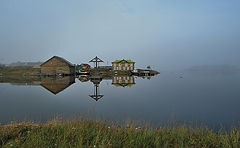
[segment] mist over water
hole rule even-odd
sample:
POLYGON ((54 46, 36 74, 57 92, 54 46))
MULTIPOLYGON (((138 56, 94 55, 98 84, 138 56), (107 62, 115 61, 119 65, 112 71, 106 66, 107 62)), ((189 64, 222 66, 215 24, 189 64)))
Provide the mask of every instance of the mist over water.
POLYGON ((29 0, 13 1, 4 0, 0 2, 0 52, 0 63, 9 63, 19 61, 45 61, 55 55, 64 57, 71 62, 77 64, 84 63, 96 55, 105 60, 106 64, 118 59, 130 59, 136 61, 137 67, 145 67, 149 65, 158 70, 170 70, 183 69, 198 65, 221 65, 225 64, 230 65, 239 66, 240 44, 240 27, 239 13, 240 2, 236 0, 225 1, 223 0, 215 0, 211 1, 203 0, 199 0, 191 2, 187 0, 179 2, 165 2, 152 0, 148 1, 128 0, 85 1, 85 0, 67 2, 54 0, 50 2, 46 0, 35 2, 29 0))

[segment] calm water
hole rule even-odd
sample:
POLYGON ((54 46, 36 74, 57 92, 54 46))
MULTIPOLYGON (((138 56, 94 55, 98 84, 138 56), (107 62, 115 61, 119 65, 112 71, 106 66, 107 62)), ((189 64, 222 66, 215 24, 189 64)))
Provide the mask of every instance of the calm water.
MULTIPOLYGON (((203 123, 213 127, 217 127, 221 125, 225 127, 230 127, 234 122, 237 123, 240 119, 240 73, 226 74, 206 73, 190 72, 183 71, 181 72, 161 72, 161 74, 153 77, 149 80, 145 78, 136 77, 130 86, 112 85, 112 78, 102 80, 99 85, 98 95, 105 95, 97 101, 96 101, 88 95, 94 95, 95 91, 95 86, 92 81, 87 81, 87 78, 75 78, 75 84, 73 78, 70 83, 66 80, 45 80, 45 83, 36 81, 30 83, 35 85, 28 85, 18 82, 11 81, 11 83, 0 83, 0 123, 5 124, 14 121, 31 120, 37 122, 43 122, 50 119, 58 114, 62 115, 66 118, 71 118, 76 115, 80 114, 84 117, 89 116, 99 119, 105 119, 113 121, 125 121, 129 118, 138 121, 142 120, 151 122, 152 125, 158 126, 166 123, 169 121, 174 120, 179 123, 203 123), (55 86, 54 83, 60 83, 55 86)), ((130 78, 121 78, 128 80, 130 78)))

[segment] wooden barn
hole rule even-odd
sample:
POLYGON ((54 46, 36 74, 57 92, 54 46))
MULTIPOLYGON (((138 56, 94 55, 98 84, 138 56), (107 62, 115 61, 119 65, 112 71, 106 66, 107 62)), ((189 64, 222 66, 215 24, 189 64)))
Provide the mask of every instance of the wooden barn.
POLYGON ((56 56, 54 56, 48 60, 40 65, 41 69, 41 74, 44 75, 74 75, 75 73, 75 65, 74 65, 68 61, 63 58, 56 56))
POLYGON ((46 77, 42 80, 40 85, 49 91, 54 94, 56 94, 62 91, 74 83, 75 83, 75 77, 71 76, 68 76, 64 77, 46 77))

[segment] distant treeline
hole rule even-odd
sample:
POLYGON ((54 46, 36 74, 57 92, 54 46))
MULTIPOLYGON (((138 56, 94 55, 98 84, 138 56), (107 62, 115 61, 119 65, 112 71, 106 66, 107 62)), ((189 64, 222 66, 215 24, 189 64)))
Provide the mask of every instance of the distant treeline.
POLYGON ((17 61, 19 62, 15 62, 8 64, 1 64, 0 62, 0 67, 9 66, 13 67, 16 66, 32 66, 41 65, 43 62, 38 61, 40 62, 23 62, 17 61))

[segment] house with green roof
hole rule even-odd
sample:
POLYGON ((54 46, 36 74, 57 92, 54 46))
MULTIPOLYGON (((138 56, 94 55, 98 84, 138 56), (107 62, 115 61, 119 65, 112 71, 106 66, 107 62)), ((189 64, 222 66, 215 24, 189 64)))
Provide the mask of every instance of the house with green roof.
POLYGON ((130 60, 126 60, 122 59, 124 60, 117 60, 113 62, 112 63, 112 67, 113 71, 127 71, 134 70, 134 68, 135 62, 134 62, 130 60))

